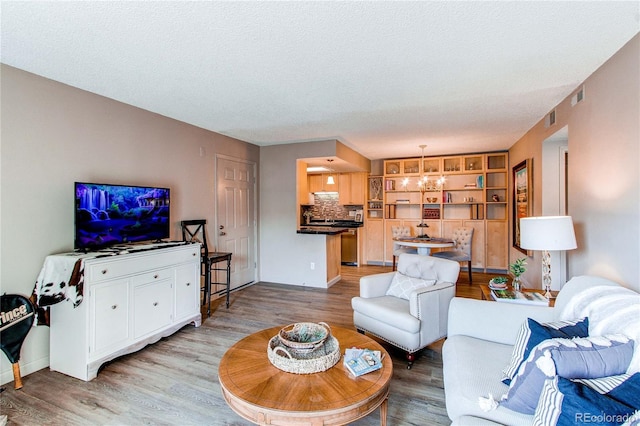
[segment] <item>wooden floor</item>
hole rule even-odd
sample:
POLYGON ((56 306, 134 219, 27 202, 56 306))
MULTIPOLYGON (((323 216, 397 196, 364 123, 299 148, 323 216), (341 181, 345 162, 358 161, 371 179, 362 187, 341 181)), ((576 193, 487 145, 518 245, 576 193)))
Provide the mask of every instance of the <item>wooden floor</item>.
MULTIPOLYGON (((198 328, 187 326, 176 333, 136 353, 121 357, 105 365, 94 381, 86 382, 44 369, 23 378, 24 388, 15 392, 12 382, 4 385, 5 391, 0 394, 0 415, 8 417, 8 425, 244 425, 249 424, 228 408, 221 394, 217 373, 219 360, 228 348, 241 338, 261 329, 303 321, 322 321, 344 327, 353 327, 350 299, 358 293, 359 276, 388 271, 391 267, 369 266, 360 267, 344 266, 342 270, 342 280, 327 290, 260 283, 232 293, 230 309, 226 310, 223 303, 216 303, 211 316, 198 328)), ((388 425, 450 425, 445 409, 442 374, 441 341, 422 351, 411 370, 407 370, 403 353, 384 343, 391 356, 394 366, 388 413, 388 425)), ((473 286, 468 286, 467 273, 461 273, 456 293, 463 297, 481 298, 478 284, 487 282, 492 276, 484 274, 473 274, 473 286)), ((353 425, 380 425, 377 411, 353 425)))

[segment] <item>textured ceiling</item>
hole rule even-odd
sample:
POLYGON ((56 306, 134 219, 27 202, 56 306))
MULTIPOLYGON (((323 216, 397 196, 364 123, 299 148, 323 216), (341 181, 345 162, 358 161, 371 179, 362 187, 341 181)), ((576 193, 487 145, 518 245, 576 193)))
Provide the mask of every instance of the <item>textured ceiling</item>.
POLYGON ((370 159, 421 155, 418 145, 427 144, 426 156, 508 148, 640 30, 639 2, 218 2, 1 2, 1 62, 67 84, 226 135, 260 145, 328 139, 337 139, 370 159))

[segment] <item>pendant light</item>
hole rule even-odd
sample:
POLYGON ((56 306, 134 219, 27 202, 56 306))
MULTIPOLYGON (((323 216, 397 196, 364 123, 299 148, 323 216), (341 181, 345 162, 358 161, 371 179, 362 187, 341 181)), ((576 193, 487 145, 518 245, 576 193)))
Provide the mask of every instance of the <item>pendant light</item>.
POLYGON ((335 181, 331 173, 332 173, 331 164, 333 161, 333 159, 329 159, 327 160, 329 163, 329 175, 327 179, 327 185, 334 185, 335 183, 335 181))

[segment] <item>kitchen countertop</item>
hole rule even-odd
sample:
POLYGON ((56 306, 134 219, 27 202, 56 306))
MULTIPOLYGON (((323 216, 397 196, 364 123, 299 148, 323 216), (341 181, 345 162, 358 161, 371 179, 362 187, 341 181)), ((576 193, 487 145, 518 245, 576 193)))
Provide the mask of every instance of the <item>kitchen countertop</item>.
POLYGON ((337 220, 333 221, 313 221, 309 223, 300 225, 303 227, 318 227, 339 228, 355 228, 362 227, 364 223, 359 222, 344 220, 337 220))
POLYGON ((337 235, 349 231, 349 228, 340 227, 320 226, 301 226, 297 231, 298 234, 305 234, 328 235, 337 235))

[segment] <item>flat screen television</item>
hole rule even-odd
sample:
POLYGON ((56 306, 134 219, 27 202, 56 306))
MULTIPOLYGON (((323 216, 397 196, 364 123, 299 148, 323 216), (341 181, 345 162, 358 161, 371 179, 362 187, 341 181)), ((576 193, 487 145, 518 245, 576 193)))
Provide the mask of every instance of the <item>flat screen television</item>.
POLYGON ((165 239, 170 237, 170 188, 165 188, 104 184, 80 182, 75 182, 75 249, 80 250, 98 249, 119 244, 165 239))

